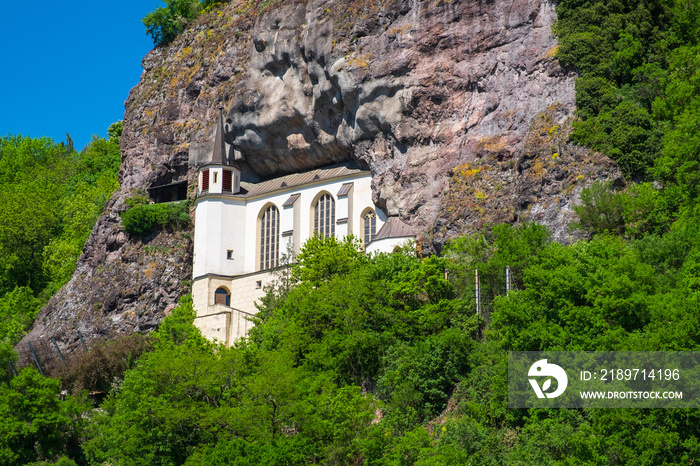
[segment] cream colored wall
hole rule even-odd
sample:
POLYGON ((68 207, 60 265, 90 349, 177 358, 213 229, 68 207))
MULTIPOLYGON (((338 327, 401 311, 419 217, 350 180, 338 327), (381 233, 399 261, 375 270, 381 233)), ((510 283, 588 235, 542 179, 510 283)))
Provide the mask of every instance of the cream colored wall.
POLYGON ((225 344, 229 346, 241 338, 247 335, 248 331, 253 327, 253 323, 249 319, 251 315, 222 305, 217 305, 213 308, 220 308, 219 312, 197 317, 194 323, 204 336, 210 340, 225 344))
POLYGON ((266 271, 235 278, 231 280, 233 291, 231 302, 231 307, 238 309, 251 314, 256 314, 258 311, 254 304, 265 295, 264 289, 266 285, 270 284, 274 281, 274 277, 270 272, 266 271), (260 281, 260 286, 257 285, 260 281))
POLYGON ((232 277, 210 276, 202 277, 194 281, 192 289, 194 307, 197 312, 196 324, 206 338, 218 340, 229 344, 244 336, 253 325, 246 317, 250 317, 256 314, 258 310, 255 305, 265 294, 265 287, 273 283, 275 278, 273 273, 267 271, 232 277), (215 304, 215 292, 220 286, 230 291, 230 306, 215 304), (222 331, 223 319, 222 314, 227 312, 230 317, 226 326, 222 331))
POLYGON ((208 310, 208 299, 209 281, 207 277, 203 277, 193 281, 192 288, 193 306, 197 313, 197 317, 202 316, 207 314, 208 310))
POLYGON ((194 325, 199 328, 203 336, 211 340, 215 340, 229 346, 232 342, 229 337, 229 333, 231 325, 231 310, 225 310, 225 311, 213 314, 209 314, 204 316, 199 316, 195 318, 194 325))

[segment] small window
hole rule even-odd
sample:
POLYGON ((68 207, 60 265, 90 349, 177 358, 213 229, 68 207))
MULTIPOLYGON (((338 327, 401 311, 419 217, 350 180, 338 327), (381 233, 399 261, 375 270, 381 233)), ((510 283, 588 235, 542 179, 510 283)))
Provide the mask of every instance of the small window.
POLYGON ((256 289, 262 289, 262 282, 261 280, 257 280, 256 283, 256 289))
POLYGON ((230 306, 230 294, 225 288, 221 287, 215 291, 215 304, 223 304, 227 306, 230 306))
POLYGON ((229 260, 233 260, 234 258, 234 254, 233 250, 227 250, 227 259, 229 260))
POLYGON ((213 184, 217 184, 218 180, 218 172, 213 172, 213 184))
POLYGON ((373 240, 376 235, 376 213, 372 210, 368 210, 363 216, 364 238, 364 244, 367 245, 373 240))
POLYGON ((318 199, 314 207, 314 231, 321 236, 326 237, 335 236, 335 202, 333 198, 330 194, 326 193, 318 199))

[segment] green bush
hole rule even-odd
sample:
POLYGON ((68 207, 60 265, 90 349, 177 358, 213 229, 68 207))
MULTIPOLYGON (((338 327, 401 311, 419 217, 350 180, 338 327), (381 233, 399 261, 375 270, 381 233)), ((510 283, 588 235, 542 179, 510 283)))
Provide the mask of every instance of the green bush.
POLYGON ((183 201, 173 203, 151 204, 143 204, 140 196, 126 201, 127 205, 131 205, 131 208, 121 214, 122 223, 125 231, 132 235, 146 236, 157 229, 171 228, 176 229, 183 228, 189 224, 189 202, 183 201))
POLYGON ((581 204, 572 208, 580 219, 573 226, 592 233, 610 233, 630 238, 640 238, 648 234, 655 233, 661 234, 667 230, 672 220, 672 211, 675 207, 669 204, 667 197, 650 183, 632 184, 622 192, 614 192, 611 183, 596 182, 588 188, 583 189, 581 193, 581 204))
POLYGON ((151 36, 155 45, 163 45, 172 42, 191 20, 195 18, 202 9, 202 3, 198 0, 165 0, 166 6, 157 8, 141 20, 146 28, 146 33, 151 36))
POLYGON ((79 444, 86 421, 84 414, 89 408, 86 398, 67 397, 60 399, 60 380, 43 377, 33 368, 25 368, 7 384, 0 384, 0 465, 15 465, 41 461, 52 461, 57 458, 62 465, 71 464, 70 460, 58 458, 65 456, 76 458, 82 458, 79 444))
POLYGON ((62 388, 74 394, 78 394, 84 390, 107 392, 111 390, 113 383, 122 379, 126 370, 133 368, 141 355, 150 350, 151 346, 146 335, 138 334, 132 334, 99 344, 93 346, 89 352, 78 352, 70 362, 70 366, 59 373, 62 388))

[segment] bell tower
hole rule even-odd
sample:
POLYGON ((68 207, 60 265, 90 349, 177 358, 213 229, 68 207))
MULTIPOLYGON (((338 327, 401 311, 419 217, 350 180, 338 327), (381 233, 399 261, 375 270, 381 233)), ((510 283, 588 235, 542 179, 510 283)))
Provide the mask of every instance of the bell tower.
POLYGON ((241 190, 241 171, 230 163, 226 148, 222 109, 220 107, 213 148, 210 161, 199 168, 197 182, 197 196, 195 200, 195 221, 192 295, 197 315, 196 324, 208 338, 214 338, 228 345, 230 341, 231 314, 230 301, 232 290, 224 287, 217 286, 218 278, 242 273, 245 250, 236 251, 236 246, 245 236, 245 201, 238 196, 241 190))

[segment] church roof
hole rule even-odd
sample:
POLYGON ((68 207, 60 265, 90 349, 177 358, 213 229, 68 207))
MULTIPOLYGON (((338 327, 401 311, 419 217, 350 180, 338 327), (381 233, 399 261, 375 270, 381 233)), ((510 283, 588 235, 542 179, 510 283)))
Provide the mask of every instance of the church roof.
POLYGON ((372 240, 373 241, 389 238, 414 237, 411 227, 399 219, 399 217, 389 217, 377 234, 372 240))
POLYGON ((217 125, 215 138, 211 164, 220 164, 227 165, 228 163, 224 138, 223 113, 223 109, 219 107, 219 116, 217 125))
POLYGON ((324 167, 305 172, 291 174, 258 183, 241 182, 241 186, 245 192, 240 195, 247 197, 270 193, 279 190, 301 186, 321 181, 329 180, 365 172, 367 171, 359 169, 354 161, 350 161, 343 163, 324 167))

